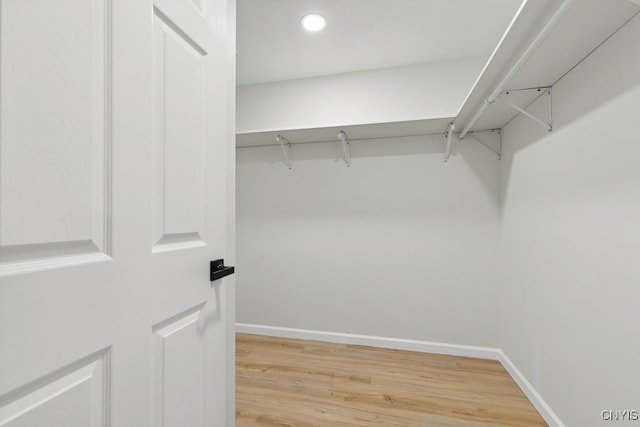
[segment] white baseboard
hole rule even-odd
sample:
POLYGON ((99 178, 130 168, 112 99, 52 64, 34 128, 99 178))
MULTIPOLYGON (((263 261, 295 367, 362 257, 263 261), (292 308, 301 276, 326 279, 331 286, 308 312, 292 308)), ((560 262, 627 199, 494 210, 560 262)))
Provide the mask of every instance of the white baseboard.
POLYGON ((544 419, 549 426, 558 427, 565 427, 565 425, 535 389, 521 372, 514 364, 504 353, 502 350, 498 350, 499 354, 499 360, 503 366, 526 396, 544 419))
POLYGON ((236 323, 236 332, 240 333, 298 339, 321 341, 342 344, 360 345, 383 348, 467 357, 494 360, 499 361, 545 420, 550 427, 566 427, 559 418, 501 349, 489 347, 474 346, 434 342, 343 333, 307 330, 281 327, 276 327, 250 324, 236 323))
POLYGON ((343 333, 317 331, 247 324, 236 324, 236 331, 240 333, 273 336, 288 338, 322 341, 341 344, 359 345, 400 350, 460 356, 495 360, 499 360, 500 353, 498 349, 492 348, 412 340, 343 333))

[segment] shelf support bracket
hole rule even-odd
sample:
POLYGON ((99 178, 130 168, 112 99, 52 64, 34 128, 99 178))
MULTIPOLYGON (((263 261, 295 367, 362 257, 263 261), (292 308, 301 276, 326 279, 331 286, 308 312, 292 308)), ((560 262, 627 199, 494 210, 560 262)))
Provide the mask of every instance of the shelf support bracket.
POLYGON ((444 152, 444 162, 448 162, 448 160, 450 156, 451 145, 454 129, 455 131, 455 126, 453 123, 449 123, 445 134, 446 140, 444 152))
POLYGON ((282 149, 284 157, 284 162, 286 166, 290 169, 292 169, 292 144, 284 137, 280 135, 276 135, 276 140, 280 145, 282 149))
POLYGON ((551 94, 552 88, 550 87, 548 88, 538 88, 541 89, 546 89, 544 95, 548 95, 549 104, 548 109, 549 113, 548 122, 545 121, 537 117, 516 105, 506 98, 510 91, 503 92, 497 97, 507 105, 539 124, 543 126, 548 132, 552 132, 552 98, 551 94))
POLYGON ((350 141, 347 135, 344 131, 341 130, 338 134, 338 137, 341 141, 344 154, 344 158, 345 164, 350 168, 351 162, 350 141))
POLYGON ((498 138, 497 144, 498 146, 498 150, 496 150, 489 145, 478 138, 474 134, 476 133, 485 132, 487 131, 473 131, 468 133, 469 137, 474 140, 478 143, 483 147, 488 150, 495 155, 496 155, 499 160, 501 159, 502 143, 501 129, 497 129, 495 130, 487 130, 490 132, 497 132, 498 138))

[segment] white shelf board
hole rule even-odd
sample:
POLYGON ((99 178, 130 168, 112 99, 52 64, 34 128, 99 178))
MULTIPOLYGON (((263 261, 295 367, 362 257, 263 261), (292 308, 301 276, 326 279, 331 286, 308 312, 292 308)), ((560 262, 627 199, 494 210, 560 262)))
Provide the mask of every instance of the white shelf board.
POLYGON ((449 123, 453 121, 452 117, 439 118, 392 122, 338 126, 315 128, 279 130, 270 130, 254 132, 242 132, 236 134, 236 147, 240 148, 270 145, 277 145, 276 136, 281 135, 292 143, 339 142, 338 132, 342 130, 347 134, 350 140, 360 140, 424 135, 445 133, 449 123))
MULTIPOLYGON (((627 0, 576 0, 568 12, 510 83, 507 89, 511 90, 525 88, 545 87, 552 86, 563 76, 640 11, 640 7, 627 0)), ((510 68, 553 13, 557 10, 561 2, 556 0, 529 0, 521 9, 491 57, 460 110, 454 122, 458 131, 463 129, 510 68)), ((485 112, 474 125, 471 130, 501 128, 518 113, 497 99, 485 112)), ((512 92, 509 99, 523 109, 538 96, 533 90, 529 94, 512 92)))

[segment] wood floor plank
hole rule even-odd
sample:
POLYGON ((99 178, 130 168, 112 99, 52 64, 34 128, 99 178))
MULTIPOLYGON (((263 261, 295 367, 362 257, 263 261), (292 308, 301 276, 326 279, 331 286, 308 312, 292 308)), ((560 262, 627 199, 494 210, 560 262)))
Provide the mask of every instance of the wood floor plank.
POLYGON ((501 365, 496 361, 349 345, 242 334, 238 334, 236 340, 236 425, 240 427, 257 426, 450 426, 546 426, 544 421, 501 365))

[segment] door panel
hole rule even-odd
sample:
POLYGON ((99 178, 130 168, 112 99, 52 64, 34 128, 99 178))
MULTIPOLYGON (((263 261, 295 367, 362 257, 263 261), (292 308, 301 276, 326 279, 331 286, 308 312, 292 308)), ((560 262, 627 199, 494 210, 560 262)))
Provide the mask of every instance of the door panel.
POLYGON ((106 107, 110 97, 108 81, 110 45, 106 30, 110 17, 107 1, 48 0, 1 0, 0 8, 0 276, 107 258, 103 256, 76 256, 82 254, 110 253, 109 204, 110 190, 109 173, 110 125, 106 107))
POLYGON ((204 138, 205 96, 204 85, 205 57, 207 52, 157 8, 154 8, 154 77, 155 105, 154 122, 155 174, 154 197, 154 252, 204 245, 203 237, 205 214, 204 138))
POLYGON ((0 409, 0 426, 13 427, 59 426, 72 427, 102 427, 108 425, 109 413, 109 352, 105 350, 64 368, 40 380, 25 386, 13 393, 12 401, 3 405, 0 409))
POLYGON ((201 427, 233 425, 233 278, 209 283, 208 260, 224 257, 233 263, 232 190, 234 139, 233 124, 234 1, 227 0, 0 0, 0 426, 201 427))
POLYGON ((206 385, 206 369, 207 357, 206 334, 200 333, 204 327, 203 304, 198 306, 153 327, 154 336, 153 363, 153 379, 155 395, 154 406, 154 426, 184 426, 200 427, 205 425, 206 385))

